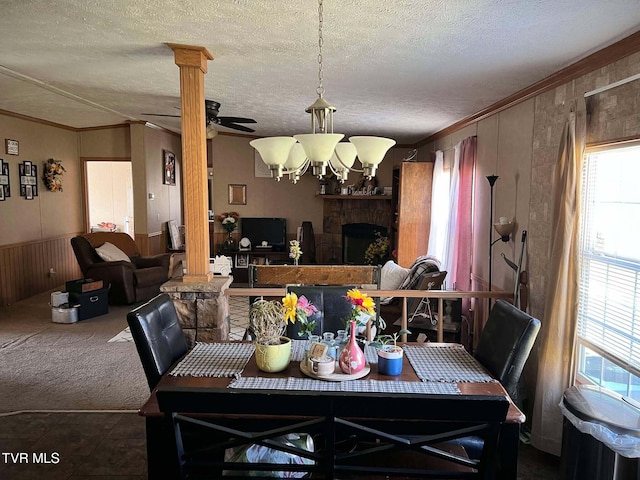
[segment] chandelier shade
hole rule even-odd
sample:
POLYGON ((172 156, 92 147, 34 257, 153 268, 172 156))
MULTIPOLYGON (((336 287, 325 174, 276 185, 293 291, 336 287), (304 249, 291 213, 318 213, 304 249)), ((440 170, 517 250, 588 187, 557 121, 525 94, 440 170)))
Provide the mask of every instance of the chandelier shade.
POLYGON ((286 173, 288 173, 290 180, 295 184, 305 172, 307 164, 306 162, 307 158, 301 144, 297 142, 292 146, 284 166, 286 173))
POLYGON ((335 148, 338 143, 344 136, 344 134, 326 133, 320 134, 302 134, 294 135, 294 139, 298 141, 302 146, 312 168, 312 172, 314 176, 324 176, 326 173, 326 168, 334 152, 335 148))
POLYGON ((252 140, 248 143, 258 151, 263 161, 269 168, 274 176, 279 180, 282 175, 284 166, 291 150, 296 141, 293 137, 283 137, 269 137, 252 140))
POLYGON ((349 171, 354 165, 357 153, 355 145, 349 142, 339 142, 336 146, 334 153, 330 160, 330 164, 331 170, 335 173, 338 180, 342 183, 346 181, 349 171))
POLYGON ((378 166, 381 162, 389 149, 396 144, 395 140, 381 137, 367 136, 354 136, 349 138, 350 142, 355 145, 359 159, 363 167, 365 177, 373 177, 378 166))

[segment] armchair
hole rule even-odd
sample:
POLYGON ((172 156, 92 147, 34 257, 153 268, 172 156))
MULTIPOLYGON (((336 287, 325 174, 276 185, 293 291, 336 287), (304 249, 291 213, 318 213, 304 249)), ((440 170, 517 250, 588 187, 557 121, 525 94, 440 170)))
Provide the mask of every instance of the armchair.
POLYGON ((134 241, 128 234, 115 232, 98 232, 79 235, 70 240, 77 260, 84 277, 102 281, 110 285, 109 296, 109 304, 130 304, 149 300, 160 292, 160 286, 168 280, 171 254, 162 254, 153 256, 143 257, 134 241), (111 243, 127 255, 130 260, 104 261, 95 250, 107 242, 111 243))

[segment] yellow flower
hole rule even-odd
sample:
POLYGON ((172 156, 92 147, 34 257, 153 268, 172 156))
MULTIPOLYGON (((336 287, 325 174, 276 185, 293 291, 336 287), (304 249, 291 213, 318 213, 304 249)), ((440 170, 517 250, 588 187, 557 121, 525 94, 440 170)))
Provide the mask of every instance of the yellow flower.
POLYGON ((352 289, 347 292, 347 300, 355 306, 355 311, 362 311, 367 313, 372 316, 375 312, 375 304, 373 299, 366 294, 362 293, 357 289, 352 289))
POLYGON ((285 316, 285 322, 291 321, 292 325, 296 320, 298 298, 295 293, 291 292, 286 294, 284 298, 282 299, 283 309, 285 316))

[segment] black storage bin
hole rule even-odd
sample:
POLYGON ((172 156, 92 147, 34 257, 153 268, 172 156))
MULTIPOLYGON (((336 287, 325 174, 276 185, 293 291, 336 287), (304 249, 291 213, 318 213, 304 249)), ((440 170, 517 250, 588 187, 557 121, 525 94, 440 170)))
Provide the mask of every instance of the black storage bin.
POLYGON ((69 301, 71 305, 79 305, 78 320, 80 321, 98 316, 103 315, 108 313, 108 288, 104 288, 84 293, 69 292, 69 301))
POLYGON ((585 385, 571 387, 565 391, 562 403, 564 417, 561 462, 561 479, 566 480, 640 480, 639 458, 629 458, 618 453, 611 448, 640 451, 640 409, 630 403, 630 400, 605 389, 585 385), (576 427, 581 424, 590 433, 584 433, 576 427), (599 440, 595 435, 601 436, 599 440))

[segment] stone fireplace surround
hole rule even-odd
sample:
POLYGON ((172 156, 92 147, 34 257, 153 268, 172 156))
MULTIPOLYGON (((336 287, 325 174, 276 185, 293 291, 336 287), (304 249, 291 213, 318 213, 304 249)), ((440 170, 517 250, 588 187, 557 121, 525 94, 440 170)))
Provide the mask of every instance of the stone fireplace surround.
POLYGON ((318 264, 342 264, 342 226, 346 224, 361 223, 367 223, 386 227, 388 233, 392 232, 392 206, 390 196, 383 199, 350 198, 342 199, 324 199, 323 218, 323 235, 316 235, 316 250, 318 264))

